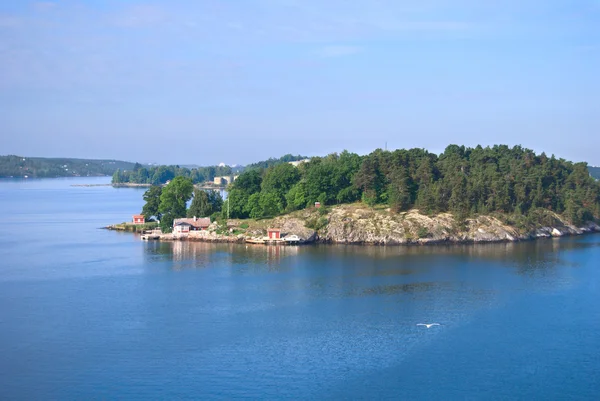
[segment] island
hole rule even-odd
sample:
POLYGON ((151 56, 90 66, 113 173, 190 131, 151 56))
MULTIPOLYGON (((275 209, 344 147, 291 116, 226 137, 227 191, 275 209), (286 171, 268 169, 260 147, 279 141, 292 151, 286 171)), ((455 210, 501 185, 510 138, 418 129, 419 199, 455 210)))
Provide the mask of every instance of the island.
POLYGON ((42 178, 75 177, 112 176, 116 170, 132 170, 141 165, 137 163, 115 160, 77 159, 79 158, 51 158, 31 157, 12 155, 0 156, 0 178, 42 178))
POLYGON ((153 237, 162 240, 181 240, 274 243, 417 244, 468 242, 517 241, 536 238, 579 234, 600 231, 600 183, 591 176, 586 163, 575 163, 517 146, 470 147, 450 145, 439 155, 420 149, 376 150, 364 156, 348 152, 290 162, 282 161, 269 166, 247 169, 228 185, 228 197, 224 201, 218 192, 197 188, 188 177, 174 177, 166 186, 151 186, 144 195, 145 204, 141 214, 145 221, 154 221, 153 237), (201 218, 204 224, 193 224, 201 218))

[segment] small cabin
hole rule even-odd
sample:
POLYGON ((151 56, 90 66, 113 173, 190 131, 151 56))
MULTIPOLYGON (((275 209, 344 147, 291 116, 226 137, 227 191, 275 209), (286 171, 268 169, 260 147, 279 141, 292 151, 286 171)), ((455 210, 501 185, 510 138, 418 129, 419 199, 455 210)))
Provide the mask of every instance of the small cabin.
POLYGON ((173 231, 180 233, 187 233, 191 231, 200 231, 205 230, 209 227, 211 223, 209 217, 202 218, 198 218, 194 216, 193 218, 180 218, 174 219, 173 226, 173 231))
POLYGON ((267 231, 268 238, 271 239, 280 239, 281 237, 281 230, 278 228, 269 228, 267 231))
POLYGON ((175 224, 174 223, 173 232, 176 233, 189 233, 191 229, 192 225, 186 222, 179 222, 175 224))
POLYGON ((132 218, 133 224, 145 224, 145 219, 144 215, 133 215, 132 218))
POLYGON ((315 205, 314 203, 315 208, 319 208, 321 207, 321 203, 319 202, 315 202, 315 205))

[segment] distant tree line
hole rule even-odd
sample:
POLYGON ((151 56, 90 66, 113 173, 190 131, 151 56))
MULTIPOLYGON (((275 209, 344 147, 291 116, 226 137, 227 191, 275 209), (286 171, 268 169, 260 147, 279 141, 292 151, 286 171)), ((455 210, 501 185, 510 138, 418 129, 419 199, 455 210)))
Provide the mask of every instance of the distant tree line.
MULTIPOLYGON (((128 171, 118 170, 113 173, 112 183, 134 183, 158 185, 164 184, 176 177, 180 176, 190 178, 194 184, 209 181, 213 181, 214 177, 232 175, 234 172, 230 166, 213 166, 188 168, 177 165, 164 165, 147 168, 137 163, 128 171)), ((305 156, 287 154, 280 158, 272 158, 245 166, 241 170, 258 169, 263 169, 287 162, 307 159, 305 156)), ((240 170, 239 166, 236 171, 240 170)))
POLYGON ((265 169, 280 164, 307 159, 309 158, 306 156, 297 155, 295 156, 291 154, 287 154, 279 158, 270 158, 266 160, 250 164, 244 167, 246 170, 251 169, 265 169))
POLYGON ((233 174, 230 166, 211 166, 194 168, 190 169, 176 165, 172 165, 168 166, 164 165, 151 167, 147 168, 137 163, 136 163, 132 170, 128 171, 118 170, 114 172, 112 179, 112 183, 134 183, 158 185, 164 184, 168 181, 172 180, 176 177, 182 177, 189 178, 193 184, 211 181, 217 176, 223 176, 233 174))
POLYGON ((543 154, 537 155, 531 150, 517 146, 510 148, 504 145, 469 148, 450 144, 440 156, 421 149, 386 151, 379 149, 364 157, 347 151, 313 159, 296 167, 288 163, 275 164, 268 167, 247 170, 231 185, 228 197, 231 218, 257 218, 274 216, 310 206, 317 202, 328 205, 361 201, 370 206, 387 205, 396 213, 417 207, 424 214, 451 212, 460 219, 477 214, 503 213, 527 216, 539 209, 547 209, 564 215, 574 223, 578 224, 600 217, 600 184, 591 176, 586 163, 574 163, 543 154))
POLYGON ((114 160, 100 160, 84 159, 62 158, 50 158, 28 157, 10 155, 8 156, 0 156, 0 177, 18 177, 43 178, 64 177, 111 176, 117 169, 128 170, 134 168, 134 163, 114 160))

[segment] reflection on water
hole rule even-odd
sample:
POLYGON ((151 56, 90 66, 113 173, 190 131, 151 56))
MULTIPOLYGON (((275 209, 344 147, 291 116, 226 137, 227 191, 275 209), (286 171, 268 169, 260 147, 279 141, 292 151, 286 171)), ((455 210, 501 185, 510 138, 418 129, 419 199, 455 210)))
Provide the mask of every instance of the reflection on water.
POLYGON ((249 265, 253 264, 271 270, 276 270, 282 258, 298 255, 298 246, 291 246, 283 245, 273 246, 226 243, 215 243, 184 241, 174 241, 172 242, 148 242, 146 255, 150 261, 156 261, 166 257, 173 262, 173 269, 178 270, 189 268, 199 268, 214 267, 219 264, 230 265, 249 265))
MULTIPOLYGON (((177 241, 173 242, 150 242, 146 244, 145 257, 149 263, 166 263, 174 272, 192 269, 220 269, 227 277, 244 276, 263 277, 261 283, 243 281, 236 283, 238 292, 246 286, 276 294, 284 293, 295 302, 320 299, 338 299, 358 297, 397 297, 394 302, 405 302, 404 297, 420 301, 430 315, 445 315, 448 321, 454 320, 447 314, 450 309, 455 317, 459 317, 484 307, 508 301, 511 297, 524 291, 549 292, 567 289, 578 283, 571 270, 581 263, 569 258, 570 253, 589 248, 597 248, 600 244, 594 236, 585 241, 575 238, 552 239, 518 243, 504 243, 477 245, 421 246, 395 246, 391 247, 340 245, 292 246, 274 246, 177 241), (263 274, 278 273, 268 279, 263 274)), ((226 282, 223 286, 214 288, 224 288, 232 283, 226 282)))
MULTIPOLYGON (((533 274, 537 271, 548 269, 558 264, 576 267, 578 262, 570 261, 564 257, 570 251, 599 247, 600 240, 579 241, 577 237, 565 238, 543 239, 531 242, 418 246, 378 246, 344 245, 286 246, 273 246, 182 241, 164 242, 150 242, 146 244, 145 257, 150 261, 168 260, 173 262, 173 269, 203 268, 222 263, 229 265, 248 265, 253 264, 268 270, 277 270, 283 259, 300 255, 311 259, 319 263, 338 265, 340 260, 354 260, 363 262, 356 274, 362 276, 410 275, 417 269, 426 269, 432 260, 442 263, 444 259, 451 260, 458 258, 463 260, 500 263, 505 267, 514 268, 521 274, 533 274), (379 263, 392 260, 398 262, 390 268, 389 263, 379 263)), ((352 268, 355 264, 351 263, 346 268, 352 268)))

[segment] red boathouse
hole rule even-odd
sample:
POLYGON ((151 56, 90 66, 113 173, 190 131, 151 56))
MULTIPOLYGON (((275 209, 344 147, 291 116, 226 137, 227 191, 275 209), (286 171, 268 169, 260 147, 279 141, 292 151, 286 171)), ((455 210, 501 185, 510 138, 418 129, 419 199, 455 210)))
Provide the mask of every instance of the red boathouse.
POLYGON ((278 228, 270 228, 267 230, 268 238, 271 239, 280 239, 281 237, 281 230, 278 228))

